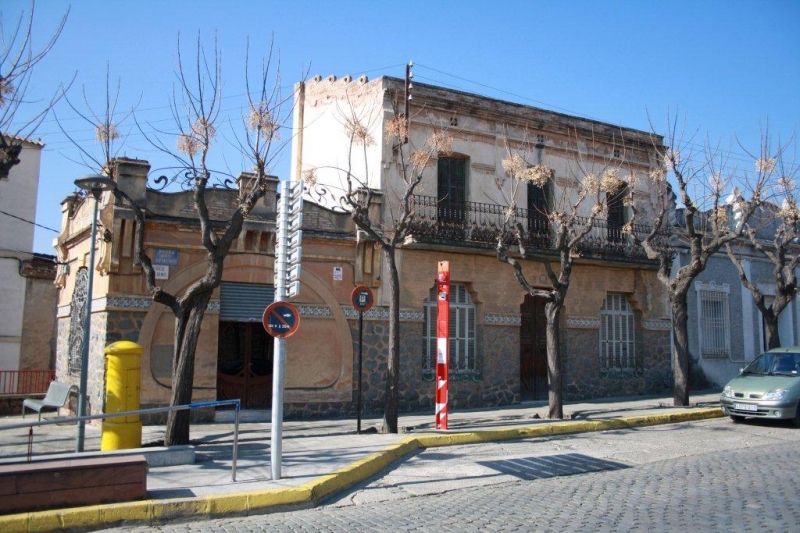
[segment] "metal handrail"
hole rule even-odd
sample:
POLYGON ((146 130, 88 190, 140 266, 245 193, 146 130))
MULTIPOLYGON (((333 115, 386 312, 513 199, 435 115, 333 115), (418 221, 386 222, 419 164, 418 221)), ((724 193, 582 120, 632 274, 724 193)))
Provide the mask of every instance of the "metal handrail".
MULTIPOLYGON (((79 417, 67 417, 38 421, 24 422, 6 425, 0 425, 0 430, 29 428, 31 432, 28 439, 32 439, 32 427, 56 424, 63 424, 67 422, 75 422, 100 419, 121 417, 152 413, 156 413, 226 405, 233 404, 235 409, 234 422, 234 436, 232 456, 232 481, 236 482, 236 477, 238 450, 238 436, 239 416, 241 399, 225 400, 198 402, 183 405, 158 407, 93 415, 87 415, 79 417)), ((30 444, 29 446, 29 463, 30 461, 30 444)))

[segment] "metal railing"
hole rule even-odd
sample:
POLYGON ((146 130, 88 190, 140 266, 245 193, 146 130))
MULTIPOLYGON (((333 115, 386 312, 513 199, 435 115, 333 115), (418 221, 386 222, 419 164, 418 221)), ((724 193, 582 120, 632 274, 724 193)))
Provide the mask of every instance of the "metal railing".
POLYGON ((0 431, 5 430, 29 428, 28 440, 28 462, 31 462, 32 454, 33 427, 82 421, 131 416, 145 414, 213 407, 221 405, 234 405, 235 410, 234 421, 234 436, 232 454, 232 481, 236 482, 236 475, 238 451, 238 437, 240 406, 241 402, 239 399, 227 400, 200 402, 177 406, 168 406, 93 415, 89 415, 78 417, 62 417, 46 420, 27 422, 5 425, 0 425, 0 431))
POLYGON ((55 378, 55 370, 0 370, 0 397, 9 396, 41 395, 45 394, 51 381, 55 378))
MULTIPOLYGON (((497 204, 470 202, 450 203, 431 196, 413 195, 411 199, 415 216, 409 231, 417 241, 456 245, 495 246, 501 234, 505 243, 511 245, 516 242, 514 235, 508 230, 508 226, 523 228, 523 242, 530 251, 553 251, 553 236, 551 224, 547 217, 539 211, 517 208, 510 212, 508 207, 497 204), (510 214, 509 225, 504 224, 510 214)), ((580 244, 580 251, 588 255, 608 258, 631 259, 647 259, 643 247, 634 245, 634 239, 623 233, 623 225, 610 223, 604 219, 595 219, 589 232, 580 244)), ((641 241, 652 231, 651 225, 633 224, 631 229, 641 241)), ((660 231, 657 236, 656 246, 666 245, 669 238, 669 231, 660 231)), ((577 227, 585 226, 589 221, 589 217, 577 217, 577 227)))

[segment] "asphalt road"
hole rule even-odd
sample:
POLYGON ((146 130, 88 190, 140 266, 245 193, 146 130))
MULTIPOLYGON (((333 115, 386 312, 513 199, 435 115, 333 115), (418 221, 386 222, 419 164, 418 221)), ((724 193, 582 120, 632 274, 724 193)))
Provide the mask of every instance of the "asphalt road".
MULTIPOLYGON (((734 424, 725 419, 551 438, 428 449, 404 460, 399 465, 314 509, 245 517, 162 525, 155 530, 203 532, 264 531, 306 532, 311 531, 588 531, 797 531, 800 527, 800 507, 796 503, 800 488, 800 429, 757 422, 734 424)), ((115 531, 137 532, 152 531, 152 527, 116 527, 115 531)))

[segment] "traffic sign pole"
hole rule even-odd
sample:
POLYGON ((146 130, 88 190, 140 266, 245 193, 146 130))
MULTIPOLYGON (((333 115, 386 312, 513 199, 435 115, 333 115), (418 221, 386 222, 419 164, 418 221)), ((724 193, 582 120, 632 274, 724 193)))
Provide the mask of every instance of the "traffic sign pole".
POLYGON ((357 398, 357 434, 360 434, 361 430, 362 404, 362 371, 363 349, 363 314, 370 309, 373 303, 373 295, 371 291, 368 287, 362 285, 355 288, 350 296, 354 307, 359 311, 359 349, 357 370, 358 374, 357 383, 358 383, 357 398))
MULTIPOLYGON (((300 261, 302 250, 300 246, 302 239, 302 201, 303 187, 301 182, 292 183, 284 181, 281 185, 281 194, 276 219, 275 276, 275 301, 284 303, 285 298, 295 296, 299 293, 300 261)), ((273 379, 270 456, 272 479, 278 481, 281 477, 283 402, 285 366, 285 336, 275 335, 274 344, 273 379)), ((267 318, 265 314, 265 328, 267 328, 267 318)))
POLYGON ((357 434, 361 434, 362 408, 362 372, 363 350, 363 318, 364 312, 359 310, 359 350, 357 370, 358 374, 357 409, 357 434))

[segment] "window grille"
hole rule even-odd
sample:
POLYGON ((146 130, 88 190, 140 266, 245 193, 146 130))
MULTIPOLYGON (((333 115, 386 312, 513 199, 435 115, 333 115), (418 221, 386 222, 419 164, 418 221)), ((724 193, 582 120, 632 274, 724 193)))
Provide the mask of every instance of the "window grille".
POLYGON ((600 314, 601 321, 600 336, 600 365, 603 370, 635 370, 635 345, 634 314, 624 294, 609 294, 603 304, 600 314))
POLYGON ((696 287, 698 298, 699 330, 701 354, 713 356, 725 356, 730 354, 729 313, 729 305, 728 296, 730 287, 726 284, 718 286, 713 283, 709 284, 698 283, 696 287))
MULTIPOLYGON (((469 374, 478 371, 476 348, 476 310, 465 284, 451 284, 450 301, 449 343, 449 374, 456 376, 460 374, 469 374)), ((438 300, 435 285, 431 290, 428 298, 424 301, 423 326, 423 347, 424 351, 423 364, 423 374, 432 378, 435 369, 437 334, 436 329, 438 300)))
POLYGON ((76 275, 75 284, 70 305, 70 321, 68 362, 67 367, 70 375, 80 375, 82 363, 82 357, 83 343, 90 340, 84 338, 84 323, 86 311, 88 284, 88 269, 85 267, 78 269, 76 275))

